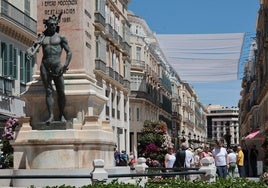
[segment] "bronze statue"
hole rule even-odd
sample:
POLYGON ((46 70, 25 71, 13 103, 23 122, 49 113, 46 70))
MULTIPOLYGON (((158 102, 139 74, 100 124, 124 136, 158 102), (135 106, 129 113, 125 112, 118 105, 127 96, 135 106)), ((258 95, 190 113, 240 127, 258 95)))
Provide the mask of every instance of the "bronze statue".
POLYGON ((42 60, 40 67, 41 76, 46 92, 46 102, 49 114, 49 118, 45 121, 48 124, 55 120, 55 119, 53 110, 54 106, 52 79, 54 83, 56 88, 59 109, 60 121, 66 122, 66 117, 65 119, 64 111, 66 100, 64 89, 64 81, 63 74, 67 71, 72 57, 72 53, 69 46, 68 42, 65 36, 59 34, 59 28, 58 23, 60 22, 60 18, 62 13, 61 14, 57 17, 54 15, 43 21, 46 27, 45 31, 41 34, 39 36, 32 47, 27 50, 26 53, 27 58, 30 59, 37 53, 39 48, 42 46, 43 55, 42 60), (60 61, 62 50, 63 48, 66 53, 66 57, 65 64, 62 66, 60 61))

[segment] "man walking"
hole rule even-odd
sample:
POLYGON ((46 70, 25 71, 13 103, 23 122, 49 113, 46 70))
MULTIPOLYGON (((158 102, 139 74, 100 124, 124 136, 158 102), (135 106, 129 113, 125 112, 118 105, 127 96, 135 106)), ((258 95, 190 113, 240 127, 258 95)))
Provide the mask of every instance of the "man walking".
POLYGON ((229 162, 228 155, 226 149, 222 146, 222 142, 220 141, 216 141, 216 146, 213 150, 212 153, 214 158, 217 171, 218 176, 222 178, 226 178, 227 176, 227 170, 229 167, 229 162))
POLYGON ((244 154, 240 145, 239 147, 238 145, 237 150, 238 154, 237 155, 237 163, 239 175, 241 177, 245 177, 244 174, 244 154))

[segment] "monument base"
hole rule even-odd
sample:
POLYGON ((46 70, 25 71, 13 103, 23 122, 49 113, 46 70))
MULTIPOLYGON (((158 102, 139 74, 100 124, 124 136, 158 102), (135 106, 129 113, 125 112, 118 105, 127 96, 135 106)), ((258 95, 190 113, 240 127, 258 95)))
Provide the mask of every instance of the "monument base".
POLYGON ((114 166, 114 149, 115 145, 112 131, 108 121, 98 122, 98 117, 87 117, 84 125, 82 125, 80 130, 75 129, 57 130, 34 130, 31 128, 29 118, 20 118, 19 121, 23 124, 16 133, 16 137, 12 145, 14 149, 14 169, 72 169, 93 168, 92 163, 94 159, 103 159, 105 162, 105 167, 110 168, 114 166))
POLYGON ((43 122, 41 123, 37 123, 35 127, 33 124, 32 129, 35 130, 66 130, 68 128, 73 128, 69 125, 72 123, 58 121, 54 121, 50 123, 43 122))

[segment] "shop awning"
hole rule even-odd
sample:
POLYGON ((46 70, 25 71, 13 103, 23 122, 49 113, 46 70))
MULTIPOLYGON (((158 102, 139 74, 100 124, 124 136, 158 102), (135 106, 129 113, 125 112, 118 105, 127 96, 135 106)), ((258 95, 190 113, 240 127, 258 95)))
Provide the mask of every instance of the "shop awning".
POLYGON ((260 132, 260 130, 253 132, 249 134, 244 138, 246 139, 251 139, 257 136, 260 132))

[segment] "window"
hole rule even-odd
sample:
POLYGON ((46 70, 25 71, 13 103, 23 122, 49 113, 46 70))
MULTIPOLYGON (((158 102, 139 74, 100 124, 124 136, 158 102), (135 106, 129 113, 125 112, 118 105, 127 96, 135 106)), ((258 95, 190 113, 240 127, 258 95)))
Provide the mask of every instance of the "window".
POLYGON ((120 96, 118 94, 116 98, 117 98, 117 105, 119 105, 120 100, 120 96))
POLYGON ((140 26, 136 25, 135 32, 135 34, 138 34, 139 32, 139 27, 140 26))
POLYGON ((1 45, 1 49, 2 65, 2 76, 7 76, 8 74, 8 69, 7 71, 8 63, 8 49, 6 43, 3 43, 2 41, 1 45))
POLYGON ((97 12, 100 12, 104 17, 107 7, 105 7, 105 1, 101 0, 95 0, 95 8, 97 12))
POLYGON ((17 67, 18 69, 17 64, 18 62, 17 57, 18 53, 17 55, 17 49, 14 48, 13 51, 13 61, 11 62, 13 62, 12 66, 11 70, 12 68, 11 72, 12 70, 12 75, 14 79, 17 79, 17 70, 18 72, 17 67))
POLYGON ((27 61, 25 54, 25 52, 21 50, 19 50, 12 44, 8 44, 4 42, 1 42, 1 50, 0 59, 2 59, 2 71, 0 74, 4 77, 9 77, 14 80, 15 80, 19 79, 21 83, 26 83, 32 80, 32 76, 33 68, 35 61, 34 57, 31 61, 27 61), (20 71, 19 75, 18 71, 20 71))
POLYGON ((114 52, 112 55, 112 66, 113 70, 116 70, 117 64, 116 59, 116 55, 114 52))
POLYGON ((137 117, 137 121, 140 121, 140 109, 138 107, 136 110, 137 115, 136 113, 137 117))
POLYGON ((25 60, 23 52, 21 50, 19 54, 20 58, 20 80, 21 82, 25 82, 25 78, 26 76, 24 70, 25 65, 24 62, 24 58, 25 60))
POLYGON ((123 63, 123 77, 126 77, 127 76, 126 72, 127 74, 127 65, 125 61, 123 63))
POLYGON ((115 17, 114 12, 111 11, 110 14, 110 24, 114 30, 115 24, 114 25, 115 22, 115 17))
POLYGON ((112 92, 111 94, 112 104, 114 104, 114 100, 115 94, 112 92))
POLYGON ((100 36, 96 36, 96 58, 102 60, 104 62, 106 62, 106 41, 100 36))
POLYGON ((24 6, 25 4, 24 8, 25 10, 24 9, 25 14, 29 16, 30 14, 30 0, 24 0, 24 6))
POLYGON ((120 23, 119 18, 116 17, 115 24, 115 30, 116 30, 119 35, 120 33, 120 23))
POLYGON ((105 90, 105 96, 108 97, 109 97, 109 90, 105 90))
POLYGON ((140 61, 141 59, 141 47, 136 47, 136 60, 140 61))
POLYGON ((131 121, 132 114, 131 113, 131 108, 129 108, 129 121, 131 121))
POLYGON ((110 19, 110 10, 106 4, 105 6, 105 10, 106 16, 105 14, 106 19, 105 20, 108 25, 110 22, 109 23, 110 19))
POLYGON ((24 9, 25 14, 24 17, 24 21, 26 26, 29 27, 30 27, 30 20, 31 22, 29 15, 30 17, 30 0, 24 0, 24 6, 25 4, 24 9))
POLYGON ((13 79, 16 79, 17 77, 17 49, 14 48, 12 44, 7 45, 6 43, 2 42, 1 44, 1 48, 2 66, 2 76, 9 77, 13 79))
POLYGON ((26 73, 26 82, 28 82, 32 80, 32 74, 34 62, 34 59, 31 60, 33 61, 27 62, 25 59, 25 64, 26 64, 24 72, 25 70, 26 73))

